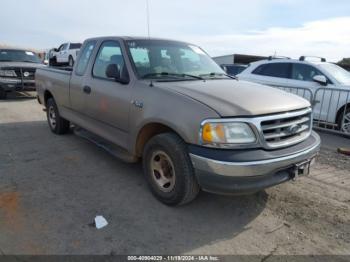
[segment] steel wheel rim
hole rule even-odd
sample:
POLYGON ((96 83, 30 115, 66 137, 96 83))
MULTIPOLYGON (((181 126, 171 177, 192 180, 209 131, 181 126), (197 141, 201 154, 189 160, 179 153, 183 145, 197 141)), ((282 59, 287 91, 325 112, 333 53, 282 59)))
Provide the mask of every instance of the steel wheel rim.
POLYGON ((167 193, 173 190, 175 183, 176 178, 174 166, 171 159, 170 158, 164 151, 156 151, 152 153, 151 162, 151 168, 152 178, 155 183, 159 189, 163 192, 167 193))
POLYGON ((55 129, 56 125, 56 116, 55 111, 52 105, 50 108, 49 106, 49 111, 48 113, 50 126, 54 129, 55 129))
POLYGON ((341 130, 346 133, 350 133, 350 112, 346 114, 345 114, 343 119, 342 124, 341 130))
POLYGON ((69 66, 73 66, 73 61, 70 57, 69 62, 69 66))

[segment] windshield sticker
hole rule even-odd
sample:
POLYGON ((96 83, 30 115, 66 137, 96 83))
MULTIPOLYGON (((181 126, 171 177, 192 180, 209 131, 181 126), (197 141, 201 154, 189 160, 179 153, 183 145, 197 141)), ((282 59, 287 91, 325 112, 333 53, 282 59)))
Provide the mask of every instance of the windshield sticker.
POLYGON ((204 51, 199 48, 200 47, 190 45, 190 48, 195 52, 198 54, 205 55, 204 51))
POLYGON ((30 51, 28 51, 25 52, 27 55, 34 56, 34 53, 30 51))

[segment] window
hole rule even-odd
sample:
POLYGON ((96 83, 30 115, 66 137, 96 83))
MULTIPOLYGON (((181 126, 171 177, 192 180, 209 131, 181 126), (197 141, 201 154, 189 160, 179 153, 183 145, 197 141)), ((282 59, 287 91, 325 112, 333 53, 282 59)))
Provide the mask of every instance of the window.
POLYGON ((154 76, 154 78, 172 78, 181 79, 182 74, 195 76, 206 75, 213 73, 224 74, 221 68, 209 57, 199 47, 180 42, 163 40, 127 40, 127 46, 131 55, 131 58, 136 70, 137 75, 142 78, 150 74, 159 74, 166 73, 169 75, 165 75, 154 76), (171 74, 175 74, 178 76, 171 76, 171 74))
POLYGON ((292 79, 304 81, 313 81, 313 77, 317 75, 323 75, 319 70, 312 66, 304 64, 299 63, 295 63, 293 64, 292 73, 292 79))
POLYGON ((124 60, 121 52, 121 48, 118 42, 114 41, 105 41, 101 46, 94 64, 93 72, 93 76, 99 77, 102 78, 108 78, 106 75, 106 71, 107 67, 111 64, 116 64, 121 72, 124 66, 124 60))
POLYGON ((69 47, 69 49, 77 49, 81 48, 81 44, 79 43, 71 43, 69 47))
POLYGON ((226 70, 227 74, 232 75, 237 75, 244 71, 246 68, 246 66, 236 65, 228 65, 223 67, 225 67, 225 72, 226 70))
POLYGON ((59 51, 62 51, 67 49, 68 44, 64 44, 60 46, 59 51))
POLYGON ((252 72, 254 74, 267 76, 283 78, 289 78, 290 76, 290 63, 268 63, 270 64, 265 64, 258 67, 252 72))
POLYGON ((6 61, 15 62, 24 62, 41 63, 41 61, 37 55, 34 52, 30 51, 23 50, 5 49, 0 49, 0 62, 8 62, 6 61))
POLYGON ((77 62, 76 70, 75 71, 77 75, 83 75, 85 72, 89 61, 94 48, 96 43, 96 41, 89 41, 91 42, 87 42, 85 46, 81 52, 81 55, 78 61, 77 62))
MULTIPOLYGON (((345 85, 350 85, 350 73, 337 65, 329 63, 322 63, 320 66, 323 70, 336 79, 340 84, 345 85)), ((333 83, 329 80, 327 80, 331 83, 333 83)))

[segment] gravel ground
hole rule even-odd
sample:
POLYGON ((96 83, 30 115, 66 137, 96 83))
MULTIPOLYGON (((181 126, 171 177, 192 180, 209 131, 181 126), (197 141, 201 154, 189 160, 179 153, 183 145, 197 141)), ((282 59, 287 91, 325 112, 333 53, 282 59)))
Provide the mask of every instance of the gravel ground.
POLYGON ((255 195, 234 197, 219 196, 202 192, 192 204, 179 208, 171 208, 163 205, 153 198, 145 184, 140 164, 125 164, 87 141, 73 134, 58 137, 50 132, 45 121, 45 115, 37 101, 25 96, 0 101, 0 253, 5 254, 192 254, 246 254, 263 255, 267 259, 274 254, 350 254, 350 157, 338 154, 333 148, 322 148, 318 161, 309 176, 268 189, 255 195), (103 215, 109 222, 108 227, 98 230, 89 225, 97 214, 103 215))

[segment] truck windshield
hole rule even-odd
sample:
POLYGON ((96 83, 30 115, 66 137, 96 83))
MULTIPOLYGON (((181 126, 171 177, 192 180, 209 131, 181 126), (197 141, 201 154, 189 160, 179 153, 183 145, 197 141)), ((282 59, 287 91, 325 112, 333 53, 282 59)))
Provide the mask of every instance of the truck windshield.
POLYGON ((136 70, 137 75, 141 78, 168 79, 177 80, 181 79, 192 80, 200 80, 205 77, 210 78, 226 78, 225 73, 203 50, 196 46, 180 42, 163 40, 127 40, 127 46, 130 52, 132 60, 136 70))
POLYGON ((41 63, 41 61, 37 55, 33 52, 31 51, 21 50, 1 49, 0 50, 0 62, 22 62, 37 63, 41 63))
POLYGON ((345 85, 350 85, 350 73, 337 65, 328 63, 325 63, 320 65, 320 67, 324 69, 326 71, 337 80, 340 84, 345 85))

